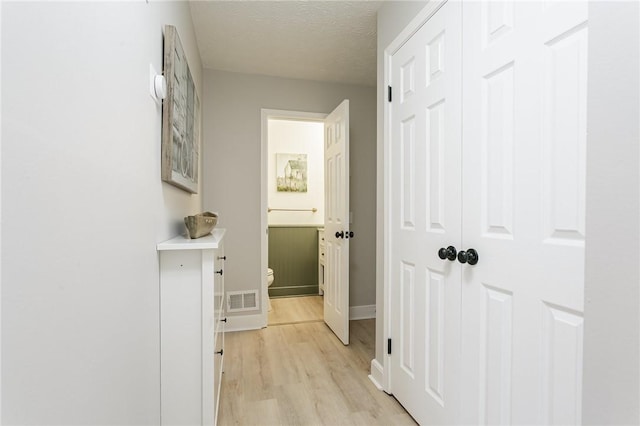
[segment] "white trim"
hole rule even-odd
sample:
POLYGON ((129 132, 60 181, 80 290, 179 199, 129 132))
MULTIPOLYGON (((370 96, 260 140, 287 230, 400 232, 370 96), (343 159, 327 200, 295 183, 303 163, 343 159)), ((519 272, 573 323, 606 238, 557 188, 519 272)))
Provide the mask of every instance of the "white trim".
POLYGON ((268 224, 267 212, 268 204, 267 188, 268 168, 267 156, 268 152, 268 119, 273 110, 261 109, 261 177, 260 214, 261 226, 260 230, 261 236, 261 302, 262 300, 261 313, 262 321, 265 325, 268 321, 268 285, 267 281, 268 261, 268 238, 267 240, 268 224))
POLYGON ((261 199, 260 203, 261 233, 261 298, 262 302, 261 307, 261 316, 265 327, 268 322, 268 288, 267 279, 268 257, 268 241, 267 237, 268 227, 267 208, 268 210, 268 190, 267 186, 268 174, 268 119, 283 119, 307 121, 324 121, 328 114, 285 110, 267 109, 262 108, 261 113, 261 199))
POLYGON ((367 377, 371 380, 378 390, 383 391, 385 390, 381 384, 384 380, 384 371, 382 365, 375 359, 371 361, 371 374, 367 377))
MULTIPOLYGON (((385 50, 385 57, 388 53, 390 57, 397 52, 435 13, 445 4, 447 0, 431 0, 410 22, 389 45, 385 50)), ((387 75, 386 68, 385 71, 385 82, 388 82, 387 75)))
POLYGON ((256 330, 264 328, 267 326, 266 321, 263 320, 263 315, 259 314, 255 314, 253 315, 231 316, 227 316, 227 322, 225 326, 225 332, 231 332, 252 330, 256 330))
MULTIPOLYGON (((383 345, 391 337, 391 308, 390 301, 391 291, 390 260, 389 247, 392 239, 389 233, 391 220, 390 173, 391 132, 389 104, 385 97, 383 116, 383 203, 384 207, 383 218, 383 248, 383 285, 384 293, 383 310, 384 314, 383 331, 383 342, 375 342, 379 345, 383 345)), ((448 0, 432 0, 422 9, 388 46, 384 51, 384 65, 383 90, 386 94, 386 87, 390 86, 392 81, 391 68, 391 58, 440 8, 448 0)), ((382 375, 378 382, 386 392, 391 394, 390 359, 385 350, 382 368, 382 375)))
MULTIPOLYGON (((0 426, 2 423, 2 372, 2 342, 1 331, 2 327, 1 316, 2 318, 1 305, 2 298, 1 267, 1 261, 0 264, 0 426)), ((1 135, 0 137, 0 259, 2 259, 1 250, 2 243, 1 234, 2 222, 1 213, 2 209, 1 202, 2 197, 1 194, 1 151, 2 153, 1 144, 1 135)), ((0 34, 2 33, 1 29, 2 15, 2 1, 0 1, 0 34)), ((2 134, 1 129, 2 125, 1 122, 2 112, 1 99, 0 101, 0 135, 2 134)), ((1 71, 2 67, 0 58, 0 83, 1 81, 1 71)), ((1 35, 0 37, 0 46, 1 44, 1 35)))
POLYGON ((356 320, 371 319, 376 318, 376 305, 374 304, 372 305, 351 306, 349 309, 349 320, 356 320))

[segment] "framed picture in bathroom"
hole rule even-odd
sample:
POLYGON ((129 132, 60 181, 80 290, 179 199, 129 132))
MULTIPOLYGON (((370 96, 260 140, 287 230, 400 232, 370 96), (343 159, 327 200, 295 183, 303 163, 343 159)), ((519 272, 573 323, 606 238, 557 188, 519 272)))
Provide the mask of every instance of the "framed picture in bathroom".
POLYGON ((167 93, 162 105, 162 119, 161 174, 162 180, 193 194, 198 192, 199 171, 200 131, 200 104, 188 63, 175 26, 167 25, 164 28, 164 51, 163 66, 167 89, 167 93))
POLYGON ((276 153, 276 186, 278 192, 302 192, 306 193, 308 188, 307 179, 307 154, 298 154, 276 153))

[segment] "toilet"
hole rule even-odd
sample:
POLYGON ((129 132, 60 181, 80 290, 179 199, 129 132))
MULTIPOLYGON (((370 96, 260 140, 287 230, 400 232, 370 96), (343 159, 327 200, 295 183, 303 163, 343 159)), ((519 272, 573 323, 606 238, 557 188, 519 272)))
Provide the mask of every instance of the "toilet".
MULTIPOLYGON (((274 280, 274 273, 272 269, 270 268, 268 268, 267 276, 267 280, 268 286, 269 287, 273 284, 274 280)), ((270 311, 272 310, 270 298, 268 300, 268 310, 270 311)))

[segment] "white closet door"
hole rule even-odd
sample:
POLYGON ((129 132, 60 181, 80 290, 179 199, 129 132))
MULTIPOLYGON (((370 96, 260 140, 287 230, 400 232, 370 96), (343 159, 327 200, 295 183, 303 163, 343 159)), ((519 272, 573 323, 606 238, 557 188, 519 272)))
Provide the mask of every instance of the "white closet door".
POLYGON ((390 147, 390 262, 392 355, 390 359, 391 392, 420 424, 456 423, 458 410, 459 391, 458 386, 460 323, 460 265, 455 261, 439 259, 438 250, 452 245, 458 248, 460 243, 461 187, 461 151, 461 3, 451 1, 444 4, 390 59, 393 100, 389 109, 391 121, 390 147))
POLYGON ((463 249, 475 248, 479 256, 478 265, 462 265, 462 424, 580 424, 581 402, 585 218, 585 169, 587 62, 587 4, 582 2, 469 2, 464 4, 463 137, 463 249))

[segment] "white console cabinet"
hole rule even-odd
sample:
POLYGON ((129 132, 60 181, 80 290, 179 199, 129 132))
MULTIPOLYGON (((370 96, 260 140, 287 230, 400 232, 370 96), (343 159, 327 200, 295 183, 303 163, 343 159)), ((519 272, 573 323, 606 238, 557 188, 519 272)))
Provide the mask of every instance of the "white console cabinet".
POLYGON ((156 245, 160 256, 160 307, 161 425, 216 425, 224 352, 224 324, 226 320, 223 315, 224 283, 224 262, 225 258, 223 242, 224 229, 214 229, 211 235, 196 239, 180 236, 156 245))

